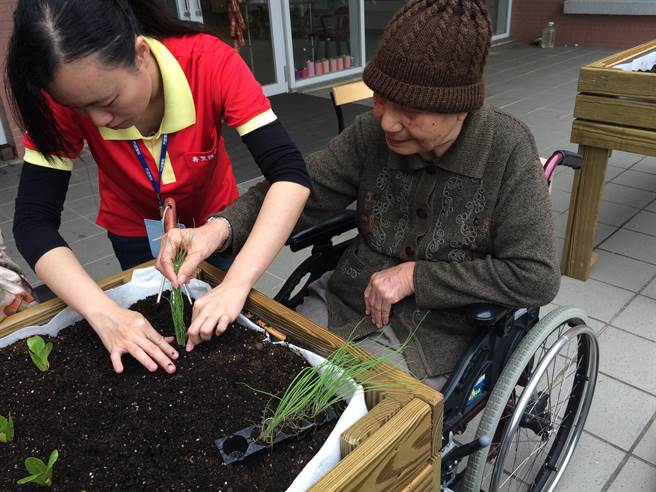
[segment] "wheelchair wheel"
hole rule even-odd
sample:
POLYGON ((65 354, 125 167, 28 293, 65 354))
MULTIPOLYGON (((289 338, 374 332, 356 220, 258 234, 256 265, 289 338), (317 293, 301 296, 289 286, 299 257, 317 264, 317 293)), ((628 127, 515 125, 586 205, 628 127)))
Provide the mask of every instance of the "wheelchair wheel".
POLYGON ((569 462, 580 437, 592 401, 598 369, 598 345, 593 330, 587 326, 585 313, 577 308, 563 307, 548 314, 531 329, 511 356, 491 394, 475 436, 489 436, 492 442, 489 447, 470 455, 462 489, 469 492, 512 490, 549 491, 554 489, 569 462))

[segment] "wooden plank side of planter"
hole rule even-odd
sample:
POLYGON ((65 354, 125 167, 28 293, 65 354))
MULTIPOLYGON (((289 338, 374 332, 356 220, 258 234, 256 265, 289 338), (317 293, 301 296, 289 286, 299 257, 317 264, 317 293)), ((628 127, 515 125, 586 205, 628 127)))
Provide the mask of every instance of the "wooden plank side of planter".
POLYGON ((341 456, 344 457, 354 450, 395 415, 411 399, 402 400, 395 397, 387 397, 370 410, 365 416, 360 419, 342 434, 340 440, 341 456))
POLYGON ((441 478, 441 454, 437 452, 437 455, 432 457, 427 465, 421 469, 417 471, 416 475, 399 491, 402 492, 430 492, 438 490, 441 478))
MULTIPOLYGON (((409 482, 415 477, 418 470, 430 463, 431 451, 431 409, 427 404, 417 399, 413 399, 407 405, 360 446, 342 460, 339 464, 312 487, 310 491, 385 491, 397 489, 409 482)), ((438 484, 434 484, 433 490, 437 490, 438 484)))
POLYGON ((611 68, 619 64, 621 64, 650 52, 656 49, 656 39, 654 39, 642 44, 614 54, 597 61, 590 65, 592 65, 607 68, 611 68))
POLYGON ((606 123, 653 130, 656 130, 656 100, 653 102, 645 102, 633 100, 610 97, 596 96, 584 94, 579 94, 576 98, 574 113, 574 117, 597 122, 606 123))
POLYGON ((630 72, 614 69, 608 69, 585 66, 580 69, 578 85, 578 91, 582 93, 632 97, 648 99, 656 99, 656 74, 643 72, 630 72))
POLYGON ((599 123, 577 119, 573 121, 571 136, 571 142, 597 148, 612 149, 641 154, 656 156, 656 132, 652 131, 599 123))

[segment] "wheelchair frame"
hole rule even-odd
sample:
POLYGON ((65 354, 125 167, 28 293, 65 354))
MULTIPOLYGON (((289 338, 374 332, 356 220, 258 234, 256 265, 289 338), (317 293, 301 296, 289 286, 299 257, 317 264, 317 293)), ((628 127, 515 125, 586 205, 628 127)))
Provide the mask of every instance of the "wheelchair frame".
MULTIPOLYGON (((464 308, 465 317, 482 332, 460 359, 442 390, 444 397, 443 445, 442 452, 442 488, 447 491, 454 484, 461 484, 464 477, 466 490, 480 490, 479 477, 465 477, 465 472, 458 473, 458 466, 465 457, 484 452, 496 436, 486 436, 480 435, 472 442, 462 445, 456 445, 453 436, 464 431, 468 423, 485 409, 507 365, 532 329, 540 322, 538 308, 510 308, 488 304, 475 304, 464 308)), ((355 212, 347 210, 320 224, 294 234, 287 243, 294 252, 312 246, 312 255, 297 267, 276 296, 275 300, 293 309, 301 303, 309 285, 327 271, 332 270, 351 240, 334 245, 333 238, 356 227, 355 212), (303 286, 297 287, 305 279, 303 286)), ((597 351, 596 340, 591 330, 580 329, 587 338, 576 341, 588 349, 587 380, 577 402, 582 408, 577 410, 573 442, 568 441, 571 433, 567 432, 566 449, 562 443, 556 443, 556 460, 565 449, 566 458, 557 475, 559 479, 578 441, 594 389, 597 367, 597 351)), ((577 154, 567 151, 557 151, 542 164, 549 186, 557 165, 564 165, 576 169, 580 168, 583 159, 577 154)), ((534 358, 531 354, 520 374, 511 382, 524 388, 531 383, 534 358)), ((585 326, 585 315, 565 311, 562 326, 585 326)), ((522 414, 521 425, 536 428, 535 417, 531 420, 522 414)), ((512 422, 516 431, 521 422, 512 422)), ((495 447, 490 454, 498 452, 495 447)), ((485 464, 486 454, 481 461, 485 464)), ((499 417, 497 425, 501 426, 499 417)))

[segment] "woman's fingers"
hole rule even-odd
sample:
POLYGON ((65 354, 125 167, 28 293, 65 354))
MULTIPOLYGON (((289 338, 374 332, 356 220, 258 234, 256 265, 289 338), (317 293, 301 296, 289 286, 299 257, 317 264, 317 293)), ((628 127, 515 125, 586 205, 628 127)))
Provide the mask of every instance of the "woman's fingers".
POLYGON ((216 327, 215 334, 218 336, 224 333, 228 327, 230 323, 230 319, 228 316, 224 315, 222 316, 221 316, 218 322, 216 327))
POLYGON ((142 348, 135 344, 131 344, 127 351, 150 372, 155 372, 158 366, 146 353, 142 348))
MULTIPOLYGON (((167 356, 157 345, 149 340, 144 340, 140 346, 140 347, 147 355, 152 360, 158 365, 163 368, 166 372, 170 374, 175 372, 175 367, 171 360, 167 356)), ((151 366, 147 366, 149 371, 151 366)), ((156 365, 155 370, 158 369, 156 365)))
POLYGON ((117 349, 111 352, 110 357, 114 371, 118 374, 122 373, 124 369, 122 362, 122 356, 123 352, 117 349))

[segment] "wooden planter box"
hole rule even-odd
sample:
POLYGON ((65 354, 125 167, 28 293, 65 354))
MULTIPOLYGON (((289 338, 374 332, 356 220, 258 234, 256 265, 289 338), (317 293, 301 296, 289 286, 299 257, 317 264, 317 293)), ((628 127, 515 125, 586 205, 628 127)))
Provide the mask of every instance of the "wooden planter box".
POLYGON ((609 154, 612 149, 640 154, 656 156, 656 73, 631 71, 630 66, 623 70, 622 65, 630 65, 633 61, 648 60, 648 69, 656 62, 656 39, 642 45, 629 49, 582 67, 580 73, 571 136, 571 141, 580 145, 579 150, 584 159, 583 168, 576 173, 572 189, 566 237, 561 266, 562 273, 586 281, 589 267, 594 261, 592 250, 601 195, 609 154))
MULTIPOLYGON (((443 407, 442 395, 395 368, 383 367, 376 369, 378 381, 404 382, 410 380, 413 384, 395 385, 393 390, 368 392, 366 397, 369 413, 341 435, 342 461, 310 490, 317 491, 384 491, 397 490, 410 491, 439 490, 443 407)), ((297 340, 319 355, 327 356, 343 343, 342 339, 253 289, 244 307, 286 335, 297 340)), ((10 317, 0 323, 0 338, 21 328, 46 322, 66 306, 61 300, 53 299, 10 317)), ((197 277, 213 286, 221 282, 224 273, 203 261, 199 269, 197 277)), ((129 282, 133 270, 127 270, 98 282, 102 289, 109 289, 129 282)), ((353 348, 359 357, 369 357, 364 351, 353 348)), ((142 266, 150 266, 155 262, 149 262, 142 266)))

